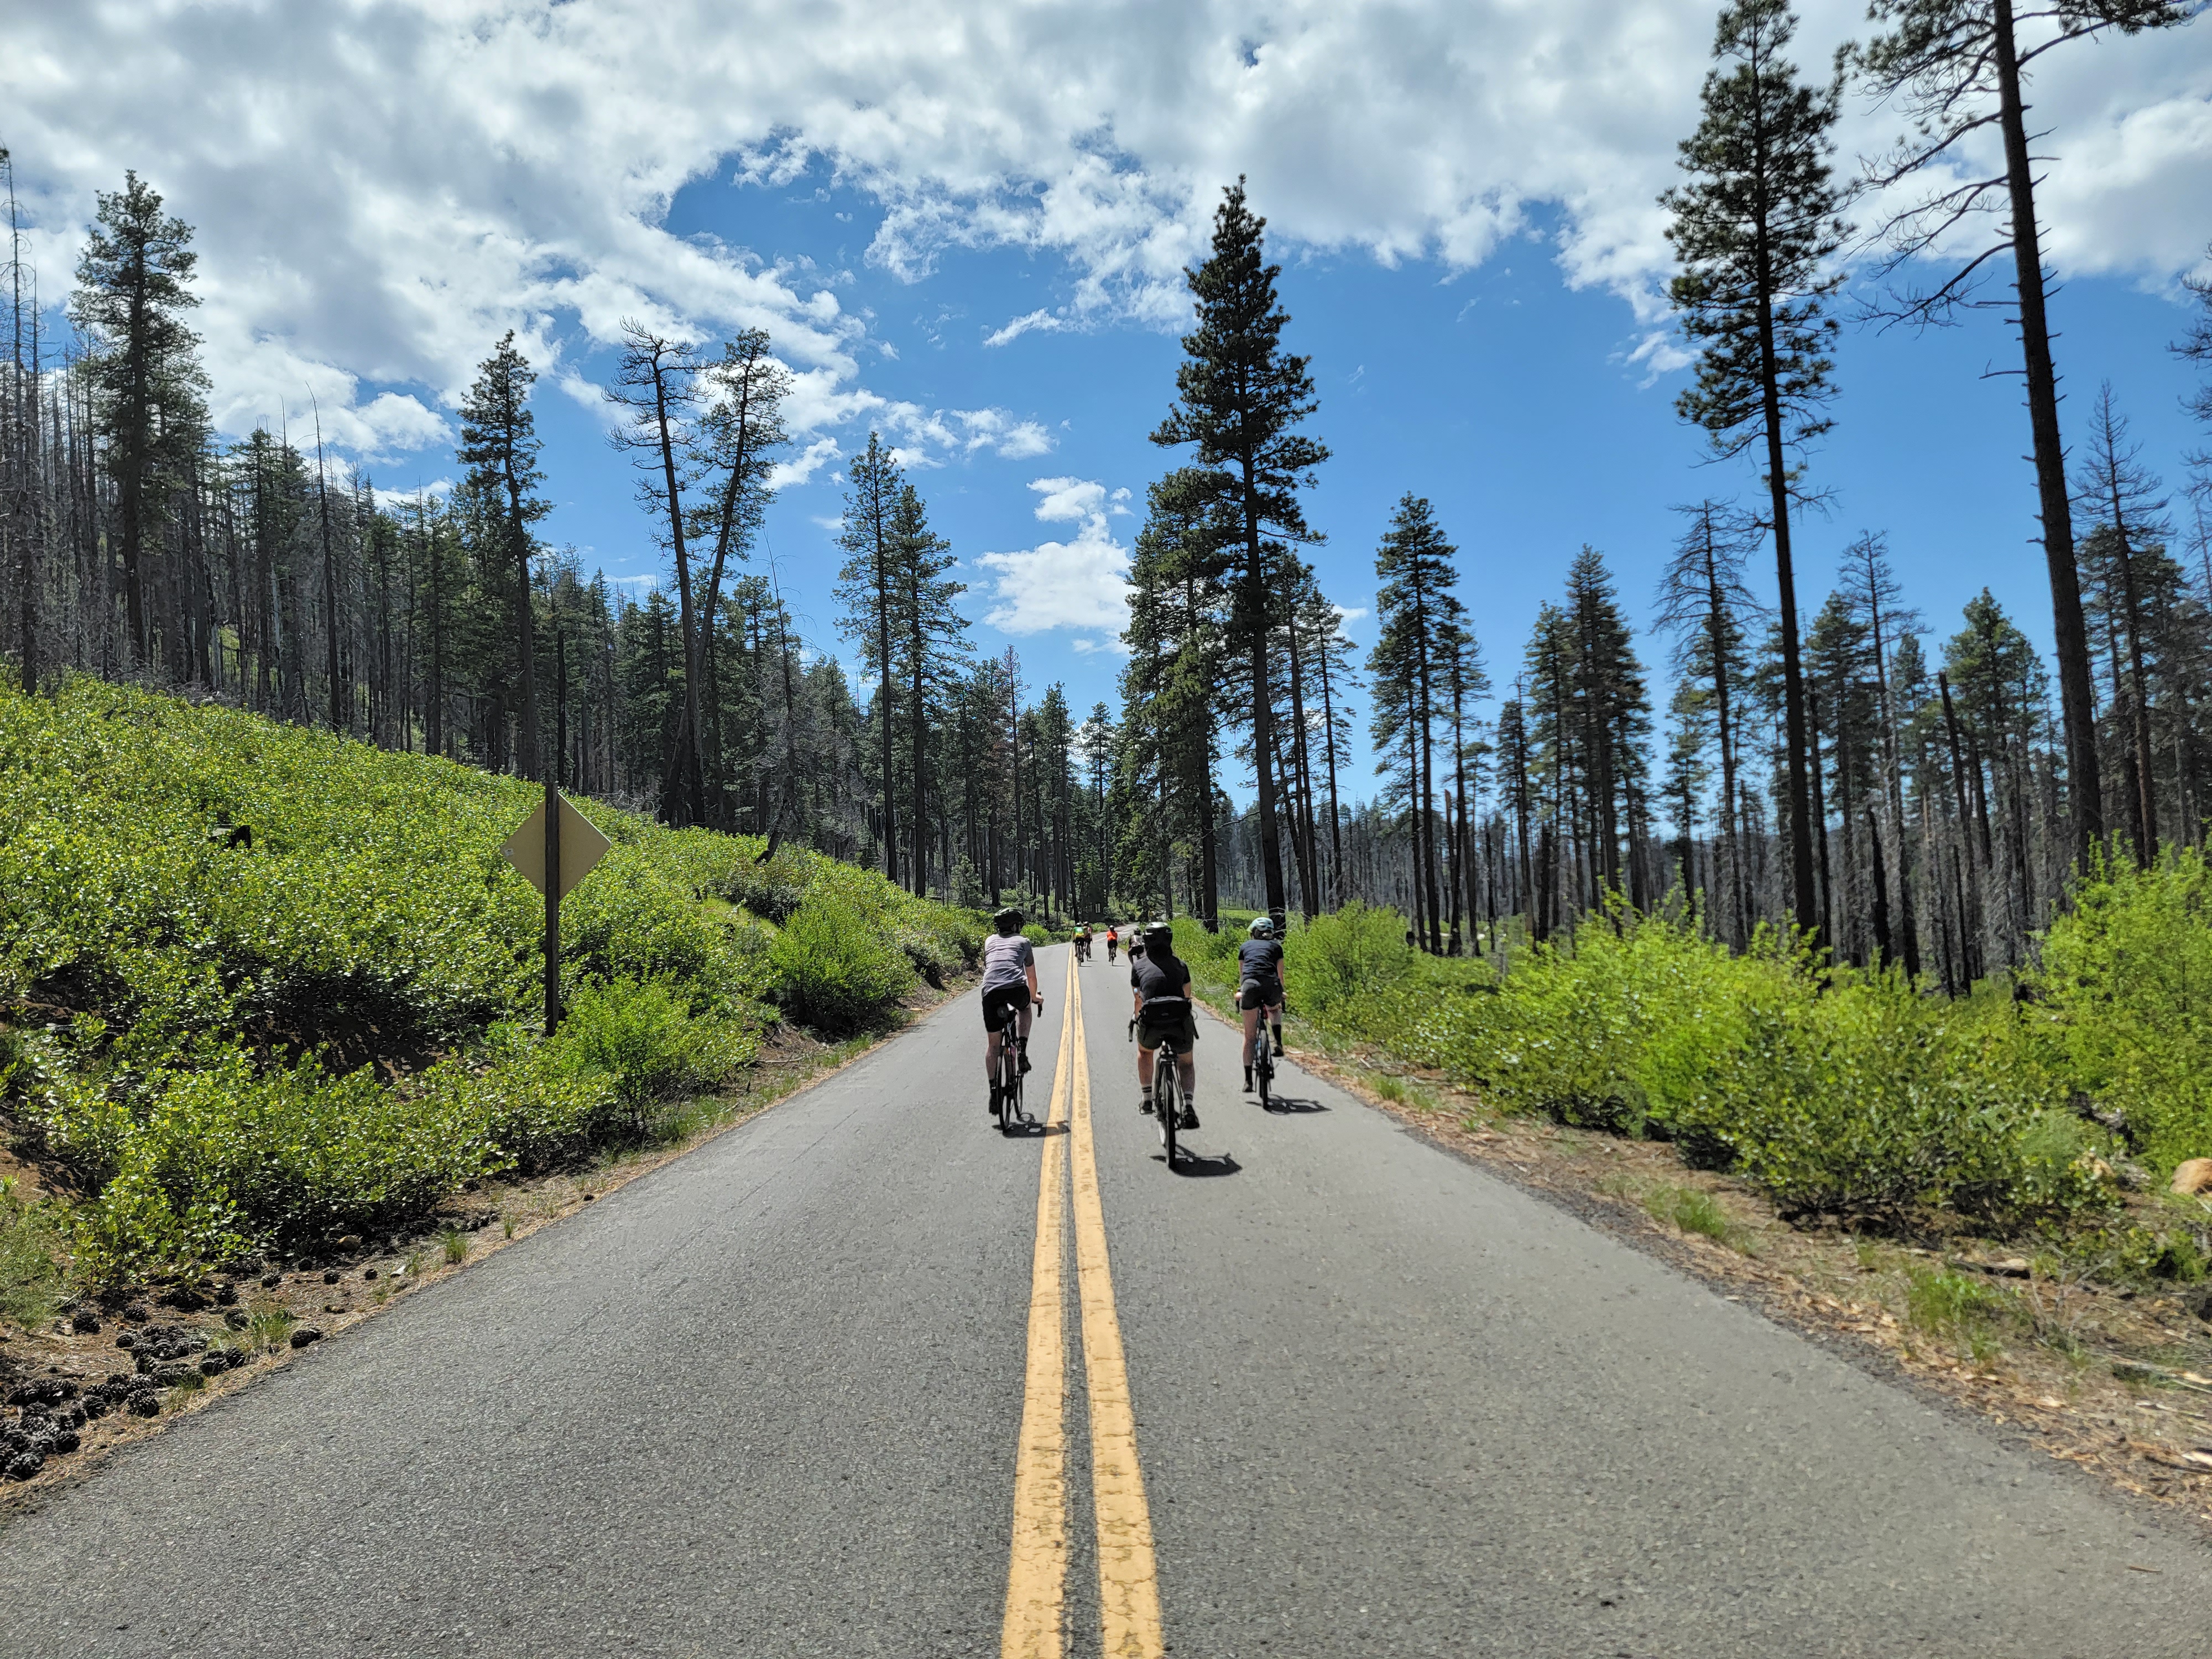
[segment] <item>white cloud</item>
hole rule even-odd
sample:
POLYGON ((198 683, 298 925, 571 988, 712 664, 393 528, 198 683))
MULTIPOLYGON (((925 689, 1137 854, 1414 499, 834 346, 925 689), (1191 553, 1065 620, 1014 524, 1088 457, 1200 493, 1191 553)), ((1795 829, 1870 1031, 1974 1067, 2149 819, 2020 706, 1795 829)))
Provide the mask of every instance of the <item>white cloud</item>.
POLYGON ((1079 639, 1072 642, 1078 651, 1115 647, 1127 620, 1129 551, 1113 538, 1102 505, 1108 497, 1102 483, 1068 477, 1034 479, 1029 488, 1044 496, 1035 513, 1040 521, 1077 521, 1080 527, 1073 542, 1048 541, 1024 550, 983 554, 975 564, 994 574, 995 605, 985 615, 987 623, 1010 634, 1028 635, 1054 629, 1091 630, 1107 636, 1103 640, 1079 639))
POLYGON ((1036 309, 1011 321, 987 336, 983 343, 987 348, 995 348, 1009 343, 1025 333, 1034 331, 1060 331, 1068 325, 1063 318, 1044 309, 1036 309))
MULTIPOLYGON (((1566 0, 1470 7, 1464 0, 1143 0, 1121 8, 1060 0, 987 9, 977 0, 825 0, 803 8, 752 0, 357 0, 346 7, 118 0, 106 5, 10 6, 0 88, 46 293, 63 289, 94 195, 137 166, 200 231, 204 332, 218 419, 233 432, 320 401, 326 435, 363 456, 447 441, 452 403, 506 327, 557 384, 574 344, 605 345, 630 314, 680 332, 767 326, 801 380, 793 427, 803 434, 877 415, 858 380, 869 329, 836 296, 846 274, 671 231, 665 216, 679 187, 719 175, 751 189, 787 185, 819 163, 885 210, 866 258, 911 276, 949 248, 1006 246, 1066 257, 1073 277, 1065 301, 1004 324, 991 343, 1115 316, 1168 325, 1187 312, 1181 270, 1199 253, 1220 184, 1248 172, 1256 204, 1287 243, 1472 266, 1558 210, 1551 252, 1571 283, 1611 287, 1656 330, 1667 255, 1656 193, 1671 181, 1710 49, 1713 0, 1566 0)), ((2212 213, 2212 24, 2055 52, 2033 88, 2051 162, 2042 200, 2060 270, 2133 272, 2154 281, 2197 260, 2212 213)), ((1042 454, 1044 429, 1001 410, 896 414, 928 433, 898 438, 918 456, 1042 454)), ((1865 30, 1863 0, 1806 0, 1798 62, 1817 76, 1838 41, 1865 30)), ((1879 149, 1899 118, 1852 104, 1844 152, 1879 149)))
POLYGON ((1109 496, 1103 484, 1072 477, 1034 479, 1028 487, 1044 496, 1035 509, 1035 518, 1046 522, 1063 521, 1078 522, 1096 518, 1102 534, 1104 529, 1103 508, 1109 496))

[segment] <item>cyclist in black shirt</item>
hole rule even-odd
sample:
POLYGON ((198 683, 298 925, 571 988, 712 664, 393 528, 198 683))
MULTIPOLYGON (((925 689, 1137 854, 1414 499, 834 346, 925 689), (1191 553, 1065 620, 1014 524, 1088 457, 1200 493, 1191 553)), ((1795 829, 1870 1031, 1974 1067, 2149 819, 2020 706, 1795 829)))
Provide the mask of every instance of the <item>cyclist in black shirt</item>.
POLYGON ((1194 1046, 1196 1034, 1193 994, 1188 970, 1172 953, 1172 930, 1163 924, 1146 930, 1141 954, 1133 944, 1131 954, 1133 1010, 1138 1024, 1138 1078, 1142 1113, 1152 1114, 1153 1051, 1164 1039, 1176 1055, 1178 1078, 1185 1105, 1179 1129, 1195 1130, 1200 1126, 1194 1109, 1194 1046))
POLYGON ((1238 1000, 1243 1024, 1243 1060, 1245 1092, 1252 1091, 1255 1040, 1265 1041, 1258 1034, 1263 1012, 1272 1027, 1275 1055, 1283 1054, 1281 1024, 1284 997, 1279 970, 1285 954, 1271 918, 1262 916, 1252 921, 1248 930, 1250 938, 1238 950, 1241 982, 1238 1000))

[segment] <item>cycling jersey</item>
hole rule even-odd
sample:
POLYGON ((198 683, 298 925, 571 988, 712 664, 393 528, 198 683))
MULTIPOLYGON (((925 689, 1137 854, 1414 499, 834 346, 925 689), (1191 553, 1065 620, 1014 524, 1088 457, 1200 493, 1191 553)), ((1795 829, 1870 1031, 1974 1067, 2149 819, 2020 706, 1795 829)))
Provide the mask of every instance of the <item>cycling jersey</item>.
POLYGON ((1191 978, 1186 967, 1170 953, 1154 955, 1149 953, 1132 959, 1131 983, 1146 1008, 1157 1003, 1188 1006, 1184 988, 1191 978))
POLYGON ((1240 979, 1243 986, 1254 988, 1265 995, 1267 1006, 1273 1006, 1281 1000, 1280 965, 1284 958, 1284 950, 1279 940, 1252 939, 1239 946, 1240 979))

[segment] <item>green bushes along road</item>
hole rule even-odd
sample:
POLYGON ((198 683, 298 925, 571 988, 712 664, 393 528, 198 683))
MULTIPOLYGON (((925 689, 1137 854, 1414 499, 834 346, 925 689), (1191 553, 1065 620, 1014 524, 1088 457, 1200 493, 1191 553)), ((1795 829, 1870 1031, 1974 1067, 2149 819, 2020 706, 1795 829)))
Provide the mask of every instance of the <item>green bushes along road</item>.
MULTIPOLYGON (((1369 1045, 1474 1091, 1494 1108, 1674 1142, 1686 1163, 1735 1171, 1766 1192, 1785 1215, 1904 1228, 1959 1222, 2000 1232, 2037 1228, 2100 1236, 2118 1214, 2121 1178, 2136 1169, 2154 1186, 2183 1158, 2212 1154, 2212 872, 2196 852, 2183 852, 2149 872, 2121 867, 2088 885, 2043 940, 2042 967, 2012 994, 1996 985, 1955 1003, 1912 988, 1899 974, 1823 968, 1772 933, 1735 957, 1679 916, 1593 918, 1569 942, 1517 950, 1502 976, 1490 960, 1437 959, 1407 950, 1401 916, 1356 905, 1292 932, 1285 981, 1292 1013, 1327 1038, 1369 1045)), ((1189 951, 1198 971, 1225 978, 1234 940, 1195 938, 1189 951)), ((2171 1260, 2165 1241, 2134 1237, 2130 1248, 2171 1260)), ((2203 1223, 2176 1210, 2177 1228, 2203 1223)))
POLYGON ((915 986, 971 963, 981 942, 977 917, 905 896, 877 875, 793 848, 763 864, 759 841, 665 827, 587 802, 579 804, 614 848, 563 906, 565 1024, 550 1042, 534 1023, 543 902, 496 851, 538 799, 535 786, 220 709, 80 680, 48 699, 0 691, 0 1101, 20 1144, 67 1176, 76 1201, 0 1212, 0 1253, 25 1251, 26 1228, 63 1229, 82 1279, 121 1282, 385 1229, 416 1217, 468 1180, 548 1166, 635 1136, 748 1064, 778 1014, 833 1037, 867 1028, 915 986))

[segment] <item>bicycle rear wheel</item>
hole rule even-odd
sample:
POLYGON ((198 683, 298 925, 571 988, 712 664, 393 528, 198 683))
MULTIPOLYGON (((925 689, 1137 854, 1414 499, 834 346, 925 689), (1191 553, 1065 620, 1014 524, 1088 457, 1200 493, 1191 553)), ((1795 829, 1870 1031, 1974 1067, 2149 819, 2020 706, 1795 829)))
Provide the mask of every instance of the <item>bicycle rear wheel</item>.
POLYGON ((1003 1034, 1000 1047, 999 1099, 1000 1104, 1000 1126, 1002 1134, 1012 1130, 1022 1119, 1022 1077, 1019 1068, 1019 1056, 1016 1046, 1018 1028, 1011 1024, 1003 1034))
POLYGON ((1181 1092, 1174 1076, 1175 1057, 1165 1044, 1155 1056, 1155 1113, 1168 1165, 1172 1169, 1177 1158, 1178 1120, 1182 1109, 1181 1092))
POLYGON ((1271 1109, 1272 1085, 1274 1073, 1274 1066, 1271 1051, 1263 1030, 1259 1047, 1255 1050, 1255 1073, 1259 1101, 1264 1109, 1271 1109))

